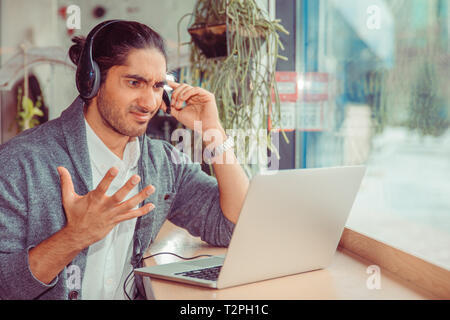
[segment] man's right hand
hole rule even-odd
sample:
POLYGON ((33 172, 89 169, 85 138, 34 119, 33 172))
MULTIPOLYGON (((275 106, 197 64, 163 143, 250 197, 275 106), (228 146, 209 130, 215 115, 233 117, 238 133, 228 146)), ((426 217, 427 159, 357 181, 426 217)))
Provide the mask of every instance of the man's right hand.
POLYGON ((111 168, 96 188, 83 196, 76 194, 70 174, 64 167, 57 167, 61 182, 62 200, 67 220, 65 227, 29 250, 29 265, 34 277, 44 283, 49 284, 83 249, 105 237, 118 223, 144 215, 155 207, 150 203, 143 207, 134 210, 136 206, 156 190, 152 185, 148 186, 139 193, 126 201, 123 201, 126 196, 136 185, 140 179, 137 175, 132 176, 128 182, 112 196, 107 196, 106 193, 112 181, 118 172, 117 168, 111 168))
POLYGON ((84 248, 104 238, 118 223, 144 215, 155 208, 151 202, 140 208, 133 209, 140 203, 154 192, 155 188, 150 184, 139 193, 126 201, 123 201, 127 194, 140 182, 140 177, 137 175, 132 176, 124 185, 124 186, 111 196, 107 196, 106 193, 111 183, 118 173, 118 169, 113 167, 108 171, 95 189, 83 196, 79 195, 75 192, 71 176, 67 169, 63 167, 58 167, 58 172, 60 176, 62 195, 62 201, 67 220, 66 231, 74 239, 84 248))

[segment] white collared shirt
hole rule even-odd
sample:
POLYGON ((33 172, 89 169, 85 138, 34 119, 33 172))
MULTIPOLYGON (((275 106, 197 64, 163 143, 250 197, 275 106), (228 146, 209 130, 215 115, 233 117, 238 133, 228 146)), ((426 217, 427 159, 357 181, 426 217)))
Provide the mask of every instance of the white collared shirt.
MULTIPOLYGON (((135 230, 136 218, 124 221, 115 226, 105 238, 89 246, 85 272, 82 284, 82 299, 126 299, 123 290, 123 284, 127 274, 133 270, 130 262, 133 246, 133 235, 135 230)), ((85 118, 87 141, 92 171, 93 186, 94 190, 110 168, 114 166, 119 169, 118 175, 115 177, 106 193, 107 196, 111 196, 117 191, 129 180, 131 176, 138 173, 138 160, 140 156, 140 150, 137 138, 127 143, 122 160, 118 157, 106 146, 89 125, 85 118)), ((138 185, 130 191, 124 200, 125 201, 138 193, 138 185)), ((131 290, 129 285, 127 285, 129 295, 131 290)))

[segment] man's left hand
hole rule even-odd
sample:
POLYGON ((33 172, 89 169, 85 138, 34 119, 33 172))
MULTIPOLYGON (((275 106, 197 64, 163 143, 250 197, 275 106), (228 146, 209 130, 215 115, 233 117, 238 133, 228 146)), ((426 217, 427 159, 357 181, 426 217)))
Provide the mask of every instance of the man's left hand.
MULTIPOLYGON (((180 122, 188 128, 192 130, 199 129, 197 125, 194 129, 194 121, 200 121, 202 132, 204 132, 209 129, 218 129, 223 131, 218 115, 217 107, 214 94, 200 87, 193 87, 187 84, 182 84, 168 80, 167 84, 174 89, 171 99, 171 114, 180 122), (183 103, 187 103, 185 107, 183 107, 183 103)), ((166 107, 164 103, 162 105, 163 110, 166 111, 166 107)))

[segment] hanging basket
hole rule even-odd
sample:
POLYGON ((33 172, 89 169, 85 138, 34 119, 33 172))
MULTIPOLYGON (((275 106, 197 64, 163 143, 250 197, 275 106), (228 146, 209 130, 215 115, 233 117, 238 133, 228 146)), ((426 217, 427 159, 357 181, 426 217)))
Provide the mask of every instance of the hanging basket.
MULTIPOLYGON (((220 23, 222 24, 198 26, 194 26, 188 29, 188 31, 191 36, 193 41, 197 47, 199 47, 203 54, 208 58, 219 58, 228 56, 228 45, 229 41, 228 37, 234 36, 236 32, 235 28, 229 31, 227 29, 229 28, 226 23, 220 23)), ((261 38, 261 46, 265 41, 265 39, 262 32, 256 29, 249 31, 238 30, 239 36, 243 38, 243 42, 247 44, 246 46, 248 47, 249 38, 261 38)))
POLYGON ((187 30, 191 36, 194 43, 199 47, 202 52, 207 58, 227 57, 227 27, 226 22, 222 24, 212 25, 196 27, 192 27, 187 30))

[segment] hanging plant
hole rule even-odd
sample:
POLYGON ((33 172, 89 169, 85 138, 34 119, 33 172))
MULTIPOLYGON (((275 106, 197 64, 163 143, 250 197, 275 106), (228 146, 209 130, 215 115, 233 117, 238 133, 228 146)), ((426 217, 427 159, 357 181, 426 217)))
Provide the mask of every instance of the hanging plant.
POLYGON ((214 93, 216 100, 220 119, 225 129, 238 129, 242 132, 252 133, 253 136, 239 144, 246 158, 242 159, 241 163, 249 176, 259 170, 259 165, 248 165, 249 159, 252 155, 250 148, 256 138, 259 146, 265 145, 273 152, 278 153, 272 142, 271 134, 268 130, 269 118, 273 127, 278 127, 281 121, 280 103, 275 78, 276 64, 278 59, 288 60, 279 54, 279 49, 284 49, 279 37, 279 32, 288 33, 278 20, 269 20, 266 13, 258 6, 255 0, 198 0, 192 14, 193 19, 189 31, 192 37, 191 48, 191 81, 214 93), (261 130, 266 130, 265 141, 259 141, 257 133, 261 130))

